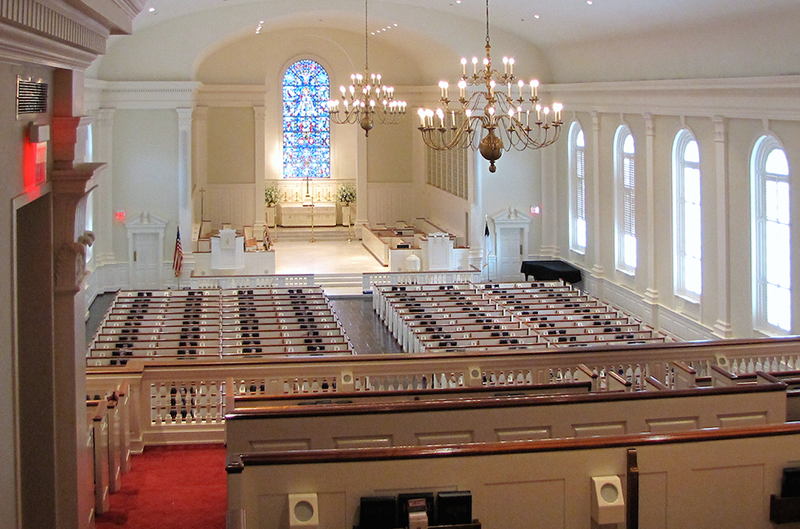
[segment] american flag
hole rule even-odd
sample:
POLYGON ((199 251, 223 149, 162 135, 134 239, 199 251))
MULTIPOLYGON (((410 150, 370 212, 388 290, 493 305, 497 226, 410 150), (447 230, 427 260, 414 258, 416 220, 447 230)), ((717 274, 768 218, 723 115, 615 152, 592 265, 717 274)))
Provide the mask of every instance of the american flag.
POLYGON ((175 277, 180 277, 181 273, 182 265, 183 255, 180 237, 180 231, 178 227, 177 231, 175 247, 173 261, 173 268, 175 277))

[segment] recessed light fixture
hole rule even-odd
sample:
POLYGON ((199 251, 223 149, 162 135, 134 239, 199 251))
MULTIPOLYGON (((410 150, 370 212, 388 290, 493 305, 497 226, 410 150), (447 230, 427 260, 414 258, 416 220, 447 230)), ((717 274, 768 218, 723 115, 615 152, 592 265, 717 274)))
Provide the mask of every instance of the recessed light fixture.
POLYGON ((593 5, 593 0, 587 0, 587 4, 589 5, 593 5))
POLYGON ((534 15, 534 18, 538 20, 540 17, 540 15, 536 14, 538 15, 534 15))
POLYGON ((265 20, 260 20, 255 32, 256 34, 260 34, 261 31, 263 27, 264 21, 265 20))
POLYGON ((156 12, 156 8, 154 7, 150 7, 148 10, 149 13, 154 13, 156 12))

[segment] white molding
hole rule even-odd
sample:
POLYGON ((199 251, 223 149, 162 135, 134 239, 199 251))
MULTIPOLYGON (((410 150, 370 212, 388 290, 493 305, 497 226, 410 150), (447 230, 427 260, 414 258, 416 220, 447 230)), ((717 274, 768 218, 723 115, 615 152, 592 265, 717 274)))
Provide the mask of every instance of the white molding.
POLYGON ((267 90, 266 85, 207 85, 201 84, 198 88, 196 99, 198 105, 213 107, 264 107, 267 90))
POLYGON ((747 78, 670 80, 557 84, 542 86, 540 90, 559 100, 571 111, 586 112, 651 114, 656 115, 770 119, 775 120, 800 120, 800 75, 747 78))
POLYGON ((197 91, 201 83, 193 81, 106 81, 90 78, 85 78, 85 104, 88 109, 104 108, 123 109, 173 109, 193 107, 197 96, 197 91))
POLYGON ((86 50, 75 48, 67 44, 0 22, 0 57, 25 62, 67 69, 84 70, 96 59, 97 54, 86 50))

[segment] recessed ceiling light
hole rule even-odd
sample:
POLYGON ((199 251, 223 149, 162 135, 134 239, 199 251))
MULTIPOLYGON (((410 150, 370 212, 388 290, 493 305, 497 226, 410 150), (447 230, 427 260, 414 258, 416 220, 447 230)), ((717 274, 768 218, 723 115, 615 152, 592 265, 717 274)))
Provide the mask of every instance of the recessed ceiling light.
POLYGON ((593 0, 587 0, 587 4, 589 5, 593 5, 593 0))
POLYGON ((154 7, 150 7, 148 10, 149 13, 154 13, 156 12, 156 8, 154 7))
POLYGON ((538 20, 540 17, 540 15, 536 14, 538 15, 534 15, 534 18, 538 20))

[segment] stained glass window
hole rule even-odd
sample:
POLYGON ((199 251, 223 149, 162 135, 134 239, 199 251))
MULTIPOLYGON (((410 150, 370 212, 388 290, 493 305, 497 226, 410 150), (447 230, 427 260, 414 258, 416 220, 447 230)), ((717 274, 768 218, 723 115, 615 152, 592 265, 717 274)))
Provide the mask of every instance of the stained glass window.
POLYGON ((300 60, 291 65, 287 70, 283 79, 283 178, 330 178, 330 122, 327 109, 330 90, 329 76, 325 69, 313 60, 300 60))

